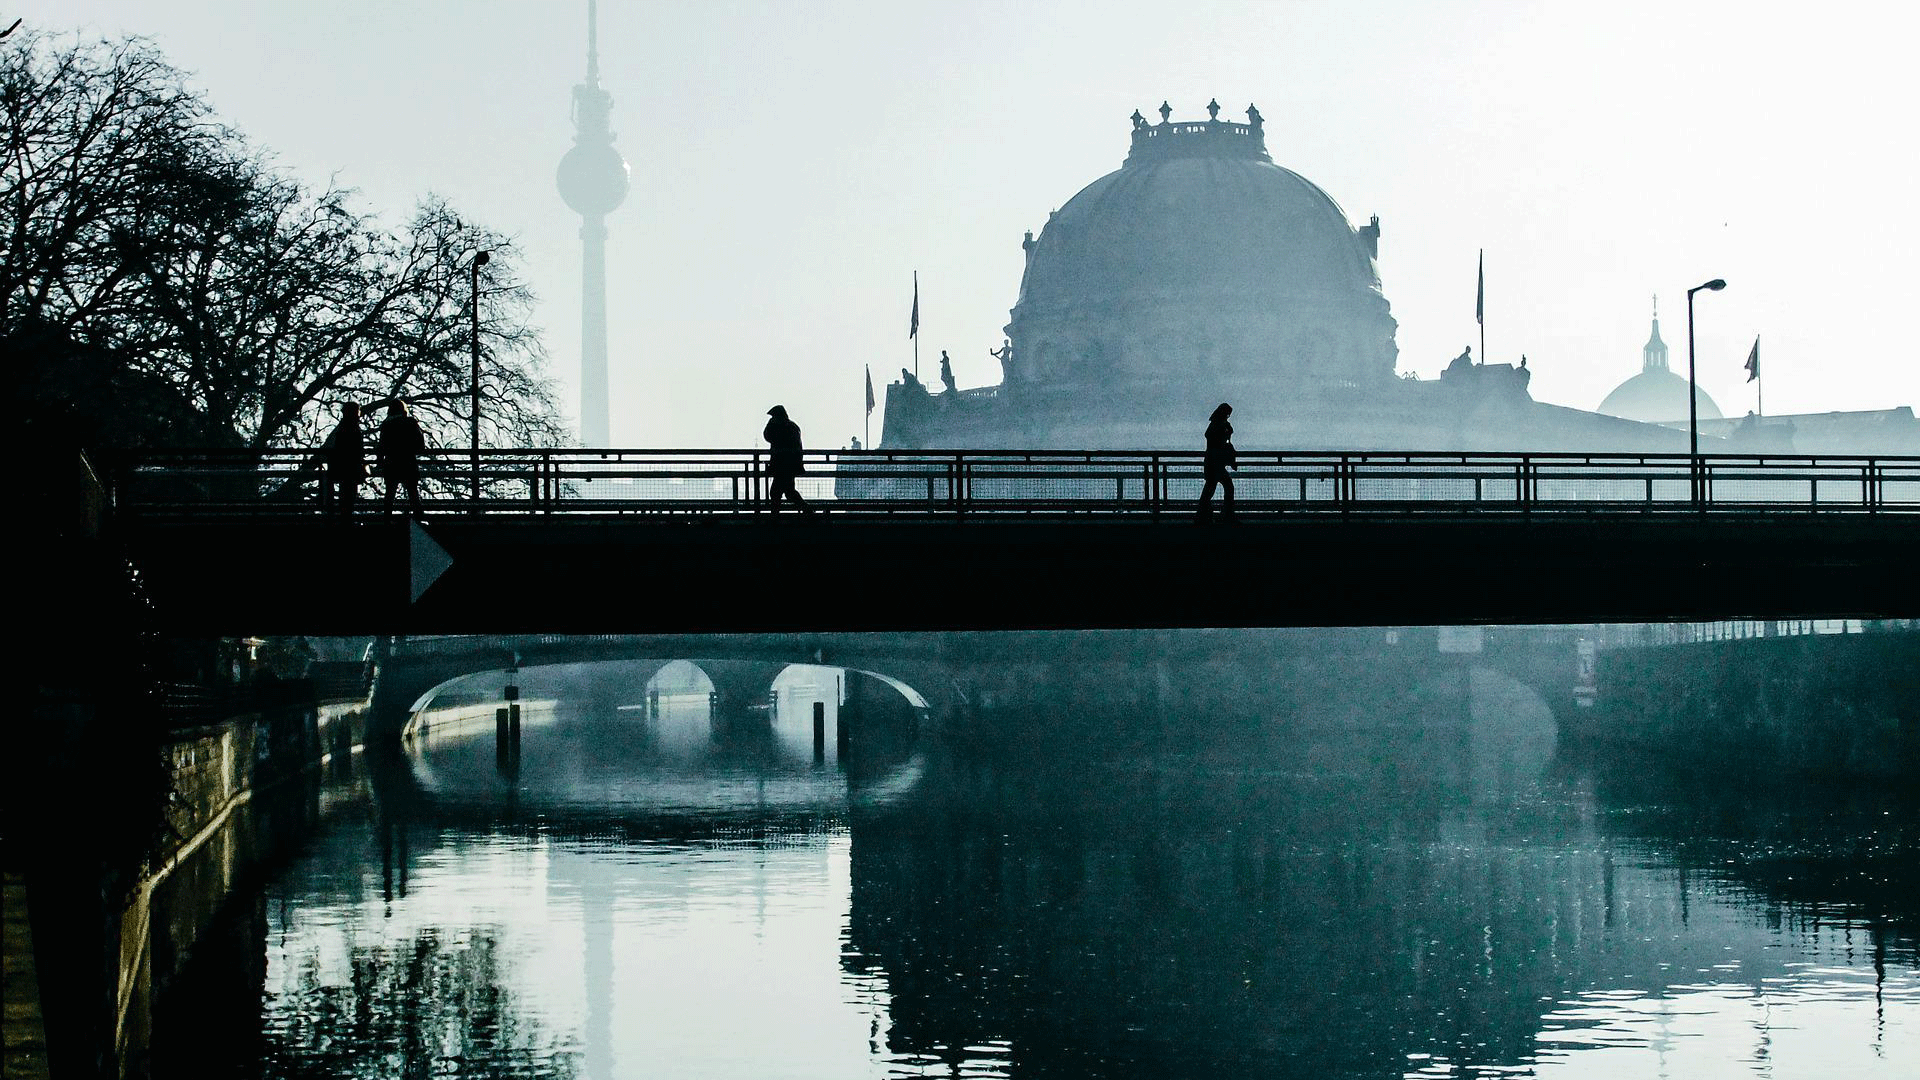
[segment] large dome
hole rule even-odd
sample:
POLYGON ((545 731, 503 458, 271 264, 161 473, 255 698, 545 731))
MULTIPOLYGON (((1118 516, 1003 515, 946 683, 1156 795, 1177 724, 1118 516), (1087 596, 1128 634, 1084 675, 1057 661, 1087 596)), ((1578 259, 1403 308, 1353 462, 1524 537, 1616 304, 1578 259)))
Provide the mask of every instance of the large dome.
POLYGON ((1027 241, 1027 266, 1008 332, 1018 358, 1010 374, 1014 382, 1061 389, 1199 377, 1221 389, 1374 384, 1393 377, 1395 328, 1374 267, 1377 220, 1356 231, 1332 197, 1298 174, 1271 162, 1257 110, 1250 110, 1250 121, 1147 125, 1136 113, 1133 149, 1123 167, 1090 183, 1050 217, 1039 238, 1027 241))
POLYGON ((1021 304, 1081 303, 1090 282, 1125 291, 1128 300, 1193 295, 1227 298, 1240 293, 1279 294, 1302 290, 1333 292, 1378 288, 1379 279, 1340 207, 1324 191, 1296 173, 1268 161, 1191 157, 1126 167, 1103 176, 1078 193, 1050 218, 1029 262, 1020 298, 1021 304))

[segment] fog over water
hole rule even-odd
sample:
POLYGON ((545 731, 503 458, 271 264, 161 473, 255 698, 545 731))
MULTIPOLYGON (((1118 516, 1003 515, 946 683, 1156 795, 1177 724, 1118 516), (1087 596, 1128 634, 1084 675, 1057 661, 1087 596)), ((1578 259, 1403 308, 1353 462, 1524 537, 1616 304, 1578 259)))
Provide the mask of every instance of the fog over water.
POLYGON ((450 683, 417 720, 402 767, 340 781, 329 825, 236 919, 237 964, 201 968, 183 990, 201 1007, 189 1026, 159 1025, 214 1075, 377 1077, 453 1070, 523 1076, 1453 1076, 1634 1077, 1899 1075, 1920 1065, 1920 907, 1914 900, 1915 812, 1910 800, 1677 778, 1598 766, 1569 749, 1537 694, 1489 668, 1438 669, 1412 686, 1316 684, 1283 709, 1198 666, 1175 665, 1164 680, 1060 675, 1047 687, 1013 676, 939 724, 892 689, 830 666, 786 668, 765 699, 715 708, 726 665, 648 662, 524 669, 519 759, 496 748, 497 672, 450 683))

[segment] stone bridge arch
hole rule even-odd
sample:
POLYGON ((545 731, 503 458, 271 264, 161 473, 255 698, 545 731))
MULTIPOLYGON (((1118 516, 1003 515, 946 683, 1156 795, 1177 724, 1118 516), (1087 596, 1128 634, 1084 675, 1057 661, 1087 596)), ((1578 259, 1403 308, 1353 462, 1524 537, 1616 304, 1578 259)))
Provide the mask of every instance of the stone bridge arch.
POLYGON ((926 635, 704 635, 701 636, 633 635, 492 637, 486 636, 426 639, 418 642, 383 640, 376 647, 376 680, 369 710, 368 742, 395 747, 409 718, 428 692, 457 678, 492 670, 502 672, 503 684, 513 669, 557 664, 621 661, 655 665, 649 677, 676 658, 696 664, 713 683, 717 713, 735 718, 767 700, 774 682, 789 665, 810 664, 846 669, 849 695, 870 694, 882 687, 900 696, 915 723, 952 714, 965 700, 959 684, 926 635))

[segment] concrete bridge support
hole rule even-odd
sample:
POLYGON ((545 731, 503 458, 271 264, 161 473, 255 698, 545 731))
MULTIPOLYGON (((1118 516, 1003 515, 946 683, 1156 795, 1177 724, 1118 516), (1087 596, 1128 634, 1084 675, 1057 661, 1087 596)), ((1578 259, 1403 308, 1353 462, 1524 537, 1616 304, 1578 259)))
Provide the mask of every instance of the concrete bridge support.
POLYGON ((694 663, 707 674, 713 685, 716 718, 736 722, 752 716, 755 708, 769 704, 773 682, 787 665, 775 662, 695 659, 694 663))

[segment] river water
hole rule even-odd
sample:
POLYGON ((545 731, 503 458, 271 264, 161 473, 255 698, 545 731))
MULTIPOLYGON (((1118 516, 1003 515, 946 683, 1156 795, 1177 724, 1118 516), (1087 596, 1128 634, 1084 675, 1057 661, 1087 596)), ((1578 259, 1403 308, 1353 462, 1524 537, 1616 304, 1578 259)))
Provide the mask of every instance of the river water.
POLYGON ((768 705, 720 716, 697 672, 585 672, 525 673, 519 758, 499 754, 492 702, 450 692, 409 741, 404 762, 345 784, 320 834, 234 915, 239 959, 182 981, 154 1063, 161 1075, 296 1077, 502 1076, 581 1077, 1867 1077, 1920 1075, 1920 902, 1913 804, 1867 794, 1665 779, 1644 768, 1602 770, 1554 742, 1551 718, 1484 673, 1409 705, 1298 722, 1126 695, 1068 694, 1053 706, 975 702, 962 732, 870 695, 856 711, 842 671, 789 668, 768 705))

